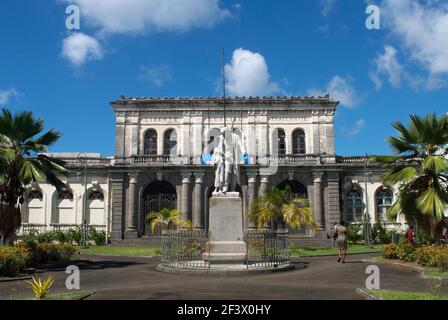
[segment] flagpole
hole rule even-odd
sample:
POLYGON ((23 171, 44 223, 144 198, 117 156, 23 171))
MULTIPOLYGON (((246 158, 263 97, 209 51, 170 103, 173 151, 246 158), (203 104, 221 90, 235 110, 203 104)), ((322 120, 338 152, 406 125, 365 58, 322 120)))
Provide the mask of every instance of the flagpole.
POLYGON ((222 77, 223 95, 223 103, 224 121, 224 127, 226 127, 226 96, 225 77, 225 50, 226 49, 222 48, 222 77))

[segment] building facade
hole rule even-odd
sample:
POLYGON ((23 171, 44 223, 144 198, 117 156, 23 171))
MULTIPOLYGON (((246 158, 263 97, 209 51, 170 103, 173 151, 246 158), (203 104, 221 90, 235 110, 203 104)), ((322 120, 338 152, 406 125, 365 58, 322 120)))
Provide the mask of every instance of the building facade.
POLYGON ((241 184, 238 189, 243 199, 244 228, 254 228, 255 224, 247 217, 251 203, 269 187, 285 188, 288 184, 293 192, 309 197, 315 220, 320 227, 320 231, 290 230, 296 238, 326 239, 328 230, 338 221, 359 222, 367 208, 373 223, 378 218, 390 225, 399 226, 404 222, 401 217, 396 221, 387 221, 385 213, 397 194, 395 189, 382 183, 380 177, 385 169, 369 165, 364 156, 336 156, 334 136, 334 117, 338 102, 326 97, 259 97, 222 99, 218 98, 128 98, 123 96, 110 104, 116 117, 115 156, 106 158, 96 154, 53 154, 66 161, 71 173, 67 180, 68 189, 60 192, 46 184, 35 184, 29 188, 23 212, 24 227, 55 228, 67 228, 81 223, 83 213, 91 225, 106 231, 111 241, 119 242, 124 239, 157 238, 158 232, 152 233, 145 218, 149 212, 167 208, 177 208, 199 229, 208 229, 208 202, 214 188, 214 168, 209 162, 221 128, 225 126, 231 128, 241 136, 248 153, 247 157, 241 160, 241 184))

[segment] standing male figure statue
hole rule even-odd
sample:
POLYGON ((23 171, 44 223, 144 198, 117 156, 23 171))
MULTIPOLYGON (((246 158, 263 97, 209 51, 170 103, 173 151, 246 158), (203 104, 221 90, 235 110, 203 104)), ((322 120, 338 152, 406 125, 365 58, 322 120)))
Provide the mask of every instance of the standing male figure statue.
POLYGON ((212 164, 217 166, 215 173, 215 193, 233 191, 235 190, 237 184, 241 185, 240 177, 239 164, 241 154, 246 155, 246 150, 240 136, 228 128, 225 127, 220 130, 221 135, 217 146, 215 147, 213 157, 212 164))

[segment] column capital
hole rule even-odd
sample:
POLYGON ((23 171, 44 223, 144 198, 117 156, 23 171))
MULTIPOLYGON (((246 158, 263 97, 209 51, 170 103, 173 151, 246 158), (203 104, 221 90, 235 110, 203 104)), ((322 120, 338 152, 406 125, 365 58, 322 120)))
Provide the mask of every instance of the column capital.
POLYGON ((322 182, 322 178, 324 174, 324 172, 320 171, 314 171, 313 173, 312 171, 314 182, 316 183, 320 183, 322 182))
POLYGON ((203 172, 194 172, 195 182, 196 184, 200 184, 203 183, 205 175, 205 173, 203 172))
POLYGON ((248 176, 248 183, 254 183, 256 182, 257 172, 248 171, 247 173, 246 171, 247 178, 248 176))
POLYGON ((269 177, 271 176, 261 176, 261 183, 269 183, 269 177))
POLYGON ((129 178, 129 182, 132 184, 136 184, 138 181, 139 173, 137 172, 129 172, 128 174, 129 178))
POLYGON ((182 182, 183 184, 187 184, 191 182, 191 178, 192 174, 191 172, 181 172, 182 182))

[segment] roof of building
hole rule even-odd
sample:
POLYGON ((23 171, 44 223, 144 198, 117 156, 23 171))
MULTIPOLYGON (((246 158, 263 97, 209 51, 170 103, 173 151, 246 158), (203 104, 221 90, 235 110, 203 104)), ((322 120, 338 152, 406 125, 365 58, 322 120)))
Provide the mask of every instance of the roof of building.
MULTIPOLYGON (((327 93, 322 96, 259 96, 241 97, 237 96, 233 97, 226 97, 226 102, 229 103, 256 102, 321 102, 340 103, 338 101, 331 99, 329 94, 327 93)), ((137 103, 141 103, 148 102, 152 103, 156 102, 163 103, 190 102, 201 102, 222 103, 224 97, 127 97, 122 94, 119 100, 112 102, 114 104, 137 103)))

